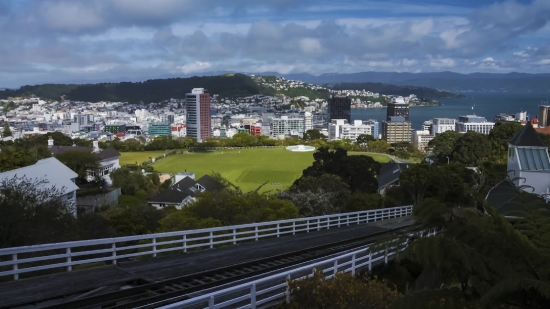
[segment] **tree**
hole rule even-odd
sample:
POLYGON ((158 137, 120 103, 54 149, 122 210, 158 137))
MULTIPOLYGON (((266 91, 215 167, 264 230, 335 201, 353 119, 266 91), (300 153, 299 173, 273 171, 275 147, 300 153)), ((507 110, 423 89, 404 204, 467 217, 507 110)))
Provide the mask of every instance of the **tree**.
POLYGON ((451 158, 465 165, 472 166, 478 166, 491 155, 492 144, 487 135, 481 134, 473 131, 469 131, 464 134, 457 140, 452 153, 451 158))
POLYGON ((368 150, 371 152, 383 153, 387 153, 388 150, 390 146, 385 140, 374 140, 376 141, 369 142, 368 145, 368 150))
POLYGON ((159 221, 166 215, 163 210, 158 210, 151 206, 142 202, 129 206, 129 205, 113 207, 100 214, 106 218, 112 228, 116 231, 118 236, 127 236, 147 234, 156 232, 159 226, 159 221))
POLYGON ((502 161, 506 161, 506 157, 508 146, 508 144, 513 137, 521 130, 522 126, 520 123, 507 123, 497 122, 491 131, 488 136, 492 143, 492 148, 494 156, 502 161))
POLYGON ((25 149, 13 146, 5 146, 0 149, 0 171, 3 172, 35 164, 37 160, 36 156, 33 156, 33 152, 25 149))
POLYGON ((104 181, 100 172, 100 157, 95 153, 88 152, 84 151, 72 150, 57 154, 56 158, 76 173, 78 174, 76 181, 76 185, 80 185, 92 182, 99 186, 104 186, 104 181))
POLYGON ((74 239, 74 224, 73 207, 62 199, 63 193, 62 189, 51 186, 46 180, 38 179, 30 179, 22 177, 15 177, 10 179, 5 179, 0 182, 0 248, 31 245, 66 241, 74 239))
POLYGON ((314 270, 313 276, 299 280, 292 280, 289 284, 291 302, 285 308, 293 308, 316 309, 320 308, 347 309, 362 309, 366 308, 379 309, 388 309, 393 302, 401 298, 403 296, 393 288, 391 288, 385 283, 364 275, 357 278, 349 273, 337 273, 332 279, 326 279, 322 271, 314 270))
POLYGON ((358 136, 356 140, 356 144, 361 147, 366 147, 370 141, 375 141, 374 137, 371 135, 366 134, 362 134, 358 136))
POLYGON ((453 131, 446 131, 437 136, 428 143, 428 146, 432 149, 432 153, 437 156, 439 162, 447 162, 447 157, 451 157, 454 150, 455 145, 461 136, 461 134, 457 132, 453 131))
POLYGON ((319 130, 307 130, 303 135, 303 139, 306 141, 313 141, 321 139, 322 140, 326 140, 326 136, 322 134, 319 130))
POLYGON ((366 156, 348 156, 346 150, 339 148, 335 150, 331 150, 325 146, 317 150, 314 154, 314 163, 303 171, 303 177, 319 177, 325 174, 330 174, 338 176, 345 183, 350 187, 351 192, 360 191, 367 193, 375 193, 378 187, 378 183, 376 179, 380 166, 372 157, 366 156))
POLYGON ((434 175, 435 169, 431 165, 427 164, 412 164, 409 168, 403 171, 399 176, 400 186, 406 190, 415 204, 421 202, 423 199, 428 187, 432 185, 434 180, 436 180, 436 175, 434 175))
POLYGON ((12 134, 11 130, 9 126, 9 123, 6 121, 4 124, 3 132, 2 133, 2 137, 8 137, 12 136, 12 134))
POLYGON ((306 217, 311 216, 317 216, 331 214, 341 212, 350 194, 349 186, 341 180, 338 176, 330 174, 324 174, 319 177, 314 177, 306 176, 299 179, 290 187, 288 191, 284 191, 280 193, 281 197, 290 201, 299 209, 301 215, 306 217))

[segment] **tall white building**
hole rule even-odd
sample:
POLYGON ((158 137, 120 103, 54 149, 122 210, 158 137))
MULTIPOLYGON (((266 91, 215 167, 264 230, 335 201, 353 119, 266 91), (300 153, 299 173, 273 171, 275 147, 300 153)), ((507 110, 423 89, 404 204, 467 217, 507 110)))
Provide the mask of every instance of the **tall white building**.
POLYGON ((280 136, 288 137, 295 134, 301 137, 305 131, 304 118, 300 117, 294 117, 290 118, 289 116, 282 116, 279 118, 272 118, 270 124, 270 130, 271 136, 276 137, 282 137, 280 136))
POLYGON ((361 120, 354 120, 353 124, 349 124, 346 119, 333 119, 329 125, 329 141, 336 140, 345 139, 349 139, 353 142, 356 141, 358 136, 364 134, 373 136, 373 126, 369 124, 365 123, 361 120))
POLYGON ((445 118, 433 118, 432 123, 431 134, 435 136, 447 131, 455 131, 456 127, 456 121, 455 119, 445 118))
POLYGON ((304 129, 305 131, 312 130, 313 128, 313 116, 311 112, 305 112, 304 115, 304 129))
POLYGON ((212 136, 210 101, 210 95, 204 92, 204 88, 194 88, 191 93, 186 94, 187 126, 187 136, 193 137, 199 142, 201 142, 212 136))
POLYGON ((483 117, 478 116, 474 115, 468 115, 464 116, 459 116, 459 120, 456 124, 456 131, 460 133, 465 133, 469 131, 472 131, 483 134, 487 134, 491 131, 495 124, 494 122, 489 122, 483 117))

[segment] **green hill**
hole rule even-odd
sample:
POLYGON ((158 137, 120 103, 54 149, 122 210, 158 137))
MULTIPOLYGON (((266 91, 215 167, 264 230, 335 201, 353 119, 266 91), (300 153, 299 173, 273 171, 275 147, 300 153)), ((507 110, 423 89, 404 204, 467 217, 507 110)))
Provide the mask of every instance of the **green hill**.
POLYGON ((142 82, 127 82, 74 85, 58 84, 47 84, 32 86, 24 86, 16 90, 8 90, 0 92, 0 98, 17 97, 29 97, 33 95, 45 99, 59 100, 64 99, 92 102, 104 101, 137 103, 142 102, 146 103, 157 102, 172 98, 181 99, 194 88, 205 88, 209 93, 229 97, 245 96, 261 94, 260 89, 250 77, 243 74, 235 74, 233 75, 161 79, 149 80, 142 82))
MULTIPOLYGON (((265 95, 286 95, 291 97, 304 96, 314 99, 321 98, 326 99, 329 95, 328 90, 316 88, 312 85, 305 85, 308 87, 290 87, 290 81, 277 80, 276 76, 260 76, 252 77, 238 73, 225 75, 182 78, 154 79, 141 82, 100 83, 96 84, 46 84, 30 86, 24 86, 16 90, 8 90, 0 91, 0 99, 6 99, 10 97, 39 97, 43 99, 94 102, 104 101, 117 102, 142 103, 160 102, 171 98, 181 99, 194 88, 205 88, 210 94, 217 94, 223 97, 240 97, 260 94, 265 95)), ((451 93, 438 91, 434 89, 422 87, 399 86, 387 84, 373 83, 345 83, 326 86, 335 90, 346 90, 363 89, 384 94, 404 95, 415 94, 419 97, 431 98, 452 97, 457 96, 451 93)))

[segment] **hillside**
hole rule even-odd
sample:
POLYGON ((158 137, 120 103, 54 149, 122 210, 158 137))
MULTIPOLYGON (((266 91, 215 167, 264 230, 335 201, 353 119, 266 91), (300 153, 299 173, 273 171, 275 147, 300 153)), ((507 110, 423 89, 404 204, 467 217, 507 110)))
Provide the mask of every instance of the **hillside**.
MULTIPOLYGON (((18 89, 0 91, 0 99, 6 99, 10 97, 28 97, 35 96, 43 99, 58 100, 66 99, 76 101, 97 102, 102 101, 140 103, 160 102, 172 98, 181 99, 194 88, 205 88, 210 94, 218 94, 222 97, 240 97, 260 94, 265 95, 284 95, 292 97, 304 96, 313 99, 320 98, 324 99, 328 98, 329 93, 326 88, 298 80, 290 80, 276 76, 271 76, 236 74, 231 73, 222 75, 182 78, 154 79, 141 82, 131 82, 84 84, 46 84, 30 86, 24 86, 18 89)), ((382 94, 405 95, 415 94, 419 97, 433 99, 444 97, 451 97, 457 95, 423 87, 405 87, 387 84, 373 83, 344 83, 326 86, 335 90, 348 89, 346 90, 364 89, 382 94)))
POLYGON ((459 95, 452 93, 424 87, 406 86, 399 86, 390 84, 376 83, 339 83, 341 84, 326 85, 326 87, 335 90, 363 90, 371 91, 375 93, 390 95, 409 96, 410 94, 414 94, 420 98, 432 99, 445 98, 456 98, 463 97, 463 95, 459 95))
POLYGON ((210 93, 228 97, 247 96, 261 93, 259 87, 250 77, 243 74, 228 74, 221 76, 213 76, 148 80, 144 82, 128 82, 75 85, 57 84, 48 84, 32 86, 25 86, 13 91, 9 90, 0 92, 0 98, 28 96, 33 95, 45 99, 59 100, 63 98, 75 101, 84 101, 93 102, 104 101, 137 103, 142 102, 146 103, 157 102, 172 98, 182 98, 194 88, 205 88, 210 93))

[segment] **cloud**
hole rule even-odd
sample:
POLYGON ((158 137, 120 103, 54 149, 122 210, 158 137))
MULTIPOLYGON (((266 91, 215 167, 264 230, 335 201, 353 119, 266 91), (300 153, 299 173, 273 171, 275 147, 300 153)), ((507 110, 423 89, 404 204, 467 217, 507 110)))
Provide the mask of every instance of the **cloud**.
POLYGON ((546 39, 549 29, 550 1, 536 0, 529 3, 506 1, 476 8, 463 5, 428 5, 422 2, 411 4, 402 0, 393 2, 373 1, 367 2, 357 1, 335 2, 331 1, 269 0, 262 1, 244 0, 225 1, 213 0, 167 0, 149 1, 127 0, 59 0, 23 1, 0 1, 0 31, 4 39, 0 47, 0 73, 1 87, 82 75, 92 78, 110 76, 147 77, 165 74, 187 74, 209 70, 229 70, 253 72, 269 71, 322 73, 327 72, 354 72, 371 70, 410 71, 456 70, 462 72, 484 71, 491 72, 506 70, 532 72, 543 72, 548 69, 550 45, 546 39))

